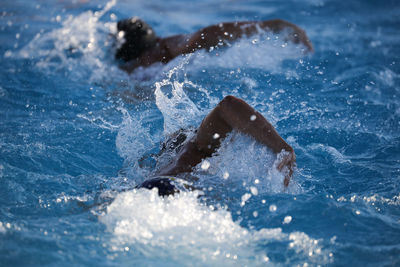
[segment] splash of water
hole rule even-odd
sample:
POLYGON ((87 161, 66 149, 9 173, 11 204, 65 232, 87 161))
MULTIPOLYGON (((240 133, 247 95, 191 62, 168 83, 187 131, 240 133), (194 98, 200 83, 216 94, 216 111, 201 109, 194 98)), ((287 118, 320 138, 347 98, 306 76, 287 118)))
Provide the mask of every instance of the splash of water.
POLYGON ((271 150, 257 142, 249 136, 235 132, 233 132, 222 142, 221 146, 215 154, 210 158, 206 159, 208 167, 202 169, 204 161, 195 167, 193 174, 207 183, 212 176, 213 183, 221 184, 221 190, 226 190, 224 185, 228 179, 232 187, 233 186, 243 187, 248 191, 250 195, 255 195, 265 193, 279 193, 285 190, 290 193, 297 193, 301 192, 301 186, 294 180, 291 181, 289 188, 285 189, 283 185, 284 174, 276 169, 276 165, 279 163, 279 159, 271 150), (240 150, 240 156, 236 153, 240 150))
POLYGON ((138 160, 148 151, 153 147, 154 147, 159 139, 156 135, 152 135, 149 128, 144 125, 147 116, 151 116, 150 112, 143 112, 139 117, 131 116, 129 112, 124 108, 119 108, 119 109, 123 115, 123 120, 119 128, 116 140, 116 145, 120 156, 124 158, 126 162, 126 164, 130 165, 129 169, 134 175, 132 176, 139 176, 144 177, 149 174, 144 170, 140 168, 138 164, 138 160))
POLYGON ((274 73, 278 73, 282 71, 281 65, 286 60, 295 60, 304 56, 304 48, 302 45, 298 45, 285 41, 285 33, 279 34, 274 34, 260 30, 258 34, 237 40, 226 47, 220 47, 212 48, 207 52, 203 50, 199 51, 191 63, 190 69, 219 68, 229 68, 234 69, 246 67, 249 68, 259 68, 274 73))
POLYGON ((263 266, 271 262, 267 251, 263 251, 258 247, 273 242, 279 242, 286 243, 289 250, 295 251, 300 257, 309 262, 320 263, 329 262, 329 251, 324 250, 320 240, 316 240, 301 232, 284 233, 281 228, 264 228, 258 231, 244 229, 238 223, 234 222, 229 211, 222 209, 216 210, 211 206, 207 206, 198 202, 198 196, 197 192, 184 193, 166 198, 159 198, 156 190, 135 190, 119 194, 113 203, 107 207, 107 212, 99 217, 100 219, 114 235, 111 246, 114 251, 141 251, 145 257, 151 257, 153 261, 161 263, 166 259, 173 260, 182 265, 223 265, 235 266, 240 265, 263 266))
POLYGON ((156 105, 162 113, 164 118, 164 131, 167 135, 177 131, 182 128, 184 129, 189 127, 194 121, 198 121, 198 118, 201 117, 201 112, 183 90, 184 85, 189 83, 186 79, 182 82, 173 79, 173 76, 177 76, 178 70, 183 69, 183 65, 188 61, 183 61, 182 63, 168 72, 167 77, 160 82, 155 82, 156 89, 154 93, 156 98, 156 105))
POLYGON ((37 67, 50 72, 57 70, 66 70, 71 75, 76 78, 80 78, 89 77, 93 80, 99 79, 107 75, 111 69, 116 69, 115 64, 107 64, 110 59, 108 52, 112 42, 108 36, 116 31, 115 23, 111 22, 103 23, 99 20, 116 4, 117 0, 110 0, 102 10, 94 12, 90 10, 75 17, 71 15, 66 18, 62 23, 62 27, 46 33, 38 33, 31 42, 30 42, 18 52, 17 56, 24 58, 35 59, 37 67))

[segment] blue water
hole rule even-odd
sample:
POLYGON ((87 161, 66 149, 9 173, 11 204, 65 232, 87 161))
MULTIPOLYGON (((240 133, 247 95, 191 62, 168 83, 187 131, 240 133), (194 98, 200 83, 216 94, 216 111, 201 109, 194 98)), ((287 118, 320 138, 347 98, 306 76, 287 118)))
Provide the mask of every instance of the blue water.
POLYGON ((400 11, 398 1, 333 1, 328 0, 248 1, 89 1, 5 1, 0 6, 0 266, 68 266, 72 265, 121 266, 212 266, 316 265, 400 266, 400 11), (274 170, 275 155, 246 136, 234 133, 223 143, 217 155, 196 167, 192 174, 200 178, 199 186, 205 194, 200 197, 194 192, 163 200, 151 191, 133 191, 132 187, 150 175, 158 163, 151 156, 167 135, 182 127, 198 126, 203 117, 228 93, 243 98, 269 119, 296 152, 298 166, 288 191, 282 188, 282 175, 274 170), (168 64, 139 69, 130 76, 118 69, 113 59, 113 45, 109 33, 115 32, 116 20, 139 15, 161 36, 191 32, 208 25, 225 21, 281 18, 296 23, 306 30, 315 47, 314 55, 302 55, 301 48, 283 42, 280 37, 264 33, 241 40, 226 48, 179 57, 168 64))

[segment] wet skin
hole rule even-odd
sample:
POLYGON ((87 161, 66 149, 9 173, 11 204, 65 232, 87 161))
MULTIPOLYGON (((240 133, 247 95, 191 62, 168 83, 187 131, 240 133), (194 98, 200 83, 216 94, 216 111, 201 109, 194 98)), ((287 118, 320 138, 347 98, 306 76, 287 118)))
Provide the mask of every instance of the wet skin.
MULTIPOLYGON (((223 46, 242 37, 249 36, 257 33, 261 30, 266 31, 270 31, 274 33, 286 32, 285 40, 304 45, 305 49, 304 52, 313 52, 313 47, 304 30, 296 25, 286 21, 278 19, 263 21, 227 22, 206 27, 192 34, 185 34, 172 36, 163 38, 157 37, 151 45, 142 51, 139 55, 129 58, 125 64, 120 67, 130 73, 139 66, 145 67, 157 62, 166 63, 178 56, 191 53, 200 49, 209 49, 212 47, 223 46)), ((131 44, 132 52, 136 44, 131 44)), ((120 33, 122 31, 119 26, 120 33)))
MULTIPOLYGON (((117 50, 116 57, 128 62, 121 67, 129 72, 140 66, 148 66, 157 62, 165 63, 180 55, 191 53, 199 49, 208 49, 212 47, 221 46, 244 36, 255 34, 261 30, 278 33, 286 30, 286 39, 295 43, 303 44, 306 52, 313 52, 313 47, 305 32, 294 24, 281 20, 245 22, 234 22, 222 23, 204 28, 192 34, 171 36, 164 38, 156 37, 150 26, 139 19, 134 18, 118 22, 118 28, 127 41, 117 50)), ((242 100, 233 96, 227 96, 206 116, 197 130, 195 136, 184 144, 183 147, 169 165, 158 172, 156 176, 175 176, 179 174, 191 172, 193 167, 200 163, 205 158, 210 157, 219 147, 223 139, 233 130, 241 132, 250 136, 276 153, 285 152, 277 165, 277 170, 282 171, 287 166, 287 171, 283 182, 284 186, 288 186, 294 170, 296 158, 294 151, 277 132, 267 119, 242 100)), ((154 178, 143 183, 140 187, 150 188, 159 187, 159 193, 165 191, 167 195, 173 193, 169 178, 154 178)))
POLYGON ((293 148, 280 136, 272 125, 268 122, 269 121, 244 101, 233 96, 226 96, 203 120, 194 137, 186 143, 169 166, 160 171, 157 175, 164 176, 172 176, 187 172, 191 172, 193 167, 200 163, 204 158, 211 157, 214 152, 219 148, 221 141, 225 138, 227 134, 234 130, 248 135, 269 148, 275 153, 286 152, 281 161, 278 163, 277 168, 281 172, 286 166, 288 171, 284 179, 284 187, 288 186, 294 170, 296 158, 293 148))

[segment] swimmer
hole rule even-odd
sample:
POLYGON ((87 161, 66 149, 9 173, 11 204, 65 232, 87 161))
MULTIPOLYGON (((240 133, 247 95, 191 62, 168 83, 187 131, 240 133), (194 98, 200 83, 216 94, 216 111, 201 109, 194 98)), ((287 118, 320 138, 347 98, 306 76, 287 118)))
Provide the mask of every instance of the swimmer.
POLYGON ((305 47, 305 52, 313 52, 313 47, 304 30, 296 25, 286 21, 278 19, 265 21, 228 22, 206 27, 192 34, 183 34, 162 38, 157 36, 152 28, 147 23, 136 17, 131 18, 119 21, 117 25, 117 37, 122 39, 122 45, 117 49, 115 58, 126 63, 120 67, 130 73, 139 66, 145 67, 157 62, 166 63, 180 55, 188 54, 200 49, 209 49, 213 47, 223 46, 230 42, 245 36, 249 36, 257 33, 261 30, 277 33, 286 31, 286 40, 291 41, 297 44, 303 44, 305 47))
POLYGON ((179 135, 174 141, 182 144, 174 144, 178 151, 176 156, 169 165, 156 173, 156 177, 147 180, 137 187, 151 189, 155 187, 159 189, 158 193, 162 196, 169 195, 179 192, 179 190, 174 184, 175 177, 180 174, 186 173, 190 173, 194 167, 204 159, 211 156, 219 147, 223 139, 233 130, 249 135, 257 141, 271 149, 275 153, 282 153, 283 157, 277 165, 277 170, 282 171, 287 168, 283 183, 286 188, 288 186, 295 167, 296 157, 293 149, 277 132, 268 120, 244 101, 233 96, 226 96, 204 119, 192 138, 185 140, 186 136, 179 135))

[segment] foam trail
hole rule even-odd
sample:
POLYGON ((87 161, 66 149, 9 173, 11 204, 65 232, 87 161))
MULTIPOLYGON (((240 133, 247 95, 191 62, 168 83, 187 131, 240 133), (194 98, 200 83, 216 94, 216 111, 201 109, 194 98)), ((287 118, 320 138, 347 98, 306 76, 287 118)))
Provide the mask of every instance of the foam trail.
POLYGON ((197 192, 182 193, 173 197, 159 198, 156 190, 142 190, 120 193, 112 204, 107 207, 106 213, 100 216, 100 220, 114 236, 110 245, 111 249, 117 251, 140 251, 146 257, 151 258, 153 262, 160 264, 165 260, 174 261, 179 265, 192 266, 206 265, 217 266, 223 265, 234 266, 265 266, 265 264, 274 264, 268 256, 268 251, 260 251, 259 246, 263 247, 267 244, 273 242, 282 242, 287 244, 289 250, 294 250, 299 257, 312 263, 329 263, 328 251, 323 250, 320 240, 316 240, 301 232, 284 233, 281 228, 263 229, 256 231, 243 228, 237 223, 233 221, 231 214, 225 209, 216 210, 198 202, 198 196, 197 192))

